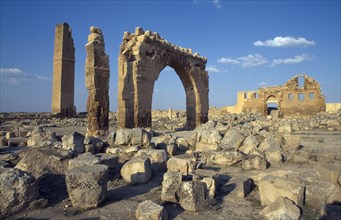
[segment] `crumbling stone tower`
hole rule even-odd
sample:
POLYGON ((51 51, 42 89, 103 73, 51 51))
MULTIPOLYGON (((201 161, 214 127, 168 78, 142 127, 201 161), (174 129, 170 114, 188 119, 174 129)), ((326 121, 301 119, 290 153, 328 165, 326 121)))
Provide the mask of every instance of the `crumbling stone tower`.
POLYGON ((61 117, 71 117, 76 114, 76 110, 74 104, 74 89, 75 67, 75 51, 71 28, 69 26, 67 23, 57 24, 55 31, 54 51, 53 74, 52 103, 52 113, 57 115, 61 117))
POLYGON ((99 136, 107 134, 109 125, 109 79, 110 75, 109 62, 109 57, 105 53, 105 48, 104 39, 102 33, 100 29, 92 26, 90 29, 90 34, 88 37, 88 43, 85 45, 87 54, 86 62, 85 66, 86 84, 89 94, 88 92, 87 106, 86 104, 88 115, 88 121, 87 136, 99 136))

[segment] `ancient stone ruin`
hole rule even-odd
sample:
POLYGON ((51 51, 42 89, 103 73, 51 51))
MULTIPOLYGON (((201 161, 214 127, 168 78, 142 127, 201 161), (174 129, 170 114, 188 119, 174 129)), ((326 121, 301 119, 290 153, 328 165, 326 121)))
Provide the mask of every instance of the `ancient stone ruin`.
POLYGON ((238 92, 237 97, 237 103, 235 106, 227 107, 227 112, 232 113, 251 112, 255 113, 257 112, 266 115, 271 114, 268 110, 268 104, 273 103, 278 106, 278 115, 283 117, 292 116, 310 116, 326 110, 325 98, 321 91, 319 83, 312 78, 306 75, 296 75, 288 81, 282 86, 273 86, 261 88, 256 91, 238 92), (303 84, 299 86, 299 79, 301 79, 303 84))
POLYGON ((52 113, 62 117, 71 117, 76 114, 76 109, 74 105, 74 88, 75 66, 75 51, 71 28, 69 26, 67 23, 57 24, 55 31, 54 51, 53 74, 52 102, 52 113))
POLYGON ((88 43, 85 45, 87 54, 85 70, 86 82, 86 86, 89 92, 87 102, 88 122, 87 135, 92 136, 104 135, 107 133, 109 124, 109 79, 110 75, 109 62, 109 57, 105 53, 105 48, 104 39, 102 33, 100 29, 92 26, 90 29, 90 34, 88 38, 88 43))
POLYGON ((155 82, 158 78, 161 71, 167 66, 172 67, 180 78, 184 87, 186 95, 187 127, 193 128, 207 121, 208 109, 208 74, 205 70, 207 59, 198 55, 197 53, 193 54, 191 49, 187 49, 176 46, 161 38, 159 34, 151 31, 143 31, 142 28, 137 27, 134 33, 124 32, 123 41, 120 47, 120 52, 118 60, 118 125, 123 128, 146 127, 151 127, 151 118, 152 96, 155 82))

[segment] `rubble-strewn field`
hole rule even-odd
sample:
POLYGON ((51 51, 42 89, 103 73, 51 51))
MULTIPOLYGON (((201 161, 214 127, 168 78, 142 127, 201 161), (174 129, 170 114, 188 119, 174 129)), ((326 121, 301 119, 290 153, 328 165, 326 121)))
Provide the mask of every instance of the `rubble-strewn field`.
POLYGON ((327 219, 341 219, 341 111, 334 113, 322 113, 310 118, 277 119, 270 116, 265 117, 255 114, 226 114, 217 109, 210 109, 209 121, 192 131, 185 131, 185 112, 153 111, 153 127, 149 129, 118 129, 116 125, 116 113, 110 113, 110 133, 105 137, 86 137, 87 117, 83 112, 77 118, 67 119, 53 118, 49 113, 0 113, 0 218, 17 219, 171 219, 327 219))

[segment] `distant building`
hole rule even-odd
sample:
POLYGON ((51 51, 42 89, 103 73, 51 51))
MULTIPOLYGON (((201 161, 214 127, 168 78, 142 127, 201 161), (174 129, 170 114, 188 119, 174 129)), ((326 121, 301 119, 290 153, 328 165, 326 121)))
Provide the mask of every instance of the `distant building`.
POLYGON ((260 88, 256 91, 246 91, 248 92, 241 91, 237 93, 237 104, 234 106, 228 106, 226 110, 230 113, 255 112, 261 113, 263 115, 267 115, 271 114, 271 110, 275 110, 279 117, 302 116, 309 116, 326 110, 325 96, 321 92, 320 84, 312 78, 306 75, 296 75, 288 81, 282 86, 273 86, 260 88))

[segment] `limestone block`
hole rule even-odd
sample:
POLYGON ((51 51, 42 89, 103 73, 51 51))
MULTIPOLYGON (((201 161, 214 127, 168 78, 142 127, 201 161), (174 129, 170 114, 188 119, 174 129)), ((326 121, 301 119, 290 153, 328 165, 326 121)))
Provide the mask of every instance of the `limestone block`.
POLYGON ((8 141, 8 146, 11 147, 15 147, 20 146, 22 147, 27 146, 27 140, 28 140, 27 138, 23 138, 19 137, 20 138, 10 138, 8 141))
POLYGON ((118 163, 119 157, 115 155, 113 155, 102 153, 98 153, 100 154, 96 154, 96 157, 98 157, 100 161, 100 165, 101 164, 108 166, 109 169, 112 169, 116 168, 116 167, 118 163))
POLYGON ((267 161, 272 165, 270 166, 273 166, 282 162, 283 161, 283 157, 282 154, 280 150, 269 150, 265 151, 265 157, 267 161))
POLYGON ((295 202, 296 204, 301 206, 303 204, 304 194, 304 186, 300 183, 298 179, 295 179, 279 177, 271 176, 270 175, 265 177, 258 182, 258 186, 260 195, 261 205, 266 206, 274 202, 280 197, 286 197, 291 200, 295 202))
POLYGON ((243 169, 246 170, 265 170, 267 168, 267 164, 266 160, 262 157, 258 155, 251 155, 249 156, 243 160, 242 165, 243 169))
POLYGON ((221 166, 231 166, 241 161, 242 161, 243 157, 241 153, 240 152, 230 151, 216 151, 218 152, 210 151, 207 151, 202 153, 201 161, 209 165, 215 164, 221 166))
POLYGON ((245 154, 249 154, 253 149, 257 148, 257 147, 259 143, 257 139, 254 135, 248 135, 250 136, 246 137, 241 147, 239 147, 239 151, 244 153, 245 154))
POLYGON ((204 143, 198 142, 200 143, 196 143, 195 146, 195 150, 199 152, 208 151, 214 151, 219 150, 219 145, 217 144, 210 144, 204 143))
POLYGON ((233 177, 233 178, 229 180, 227 184, 224 188, 224 191, 227 191, 229 196, 233 196, 241 198, 245 198, 252 190, 254 188, 254 184, 252 179, 248 178, 240 177, 233 177))
POLYGON ((270 137, 266 138, 260 143, 260 144, 258 148, 260 151, 265 152, 263 151, 268 151, 272 150, 273 151, 279 151, 281 149, 280 146, 276 141, 276 140, 270 137))
POLYGON ((182 182, 180 190, 180 203, 181 207, 188 211, 198 211, 204 209, 206 205, 207 201, 205 197, 205 183, 196 181, 189 181, 187 182, 182 182))
POLYGON ((299 219, 301 214, 300 211, 299 207, 297 207, 293 201, 284 197, 279 197, 276 201, 270 204, 258 213, 263 216, 267 219, 269 220, 280 219, 297 220, 299 219))
POLYGON ((117 130, 116 134, 115 143, 117 145, 136 145, 146 147, 150 145, 151 136, 146 130, 139 128, 136 128, 132 129, 121 129, 117 130))
POLYGON ((244 141, 245 137, 239 132, 233 129, 230 129, 225 135, 221 141, 221 147, 224 149, 228 149, 237 150, 243 141, 244 141))
POLYGON ((288 150, 294 150, 298 149, 300 145, 301 137, 297 135, 293 135, 287 134, 282 136, 282 148, 288 150))
POLYGON ((77 167, 72 169, 66 172, 66 182, 68 193, 74 208, 84 210, 98 207, 105 199, 105 196, 107 191, 108 171, 108 167, 105 165, 98 164, 96 165, 77 167))
POLYGON ((90 148, 94 149, 93 150, 93 154, 101 153, 103 151, 105 144, 103 141, 97 138, 88 136, 86 137, 85 137, 84 141, 84 145, 91 145, 87 147, 90 148))
POLYGON ((84 145, 84 135, 81 134, 77 132, 73 132, 73 133, 68 135, 64 135, 62 138, 62 148, 65 150, 69 150, 74 151, 78 153, 84 153, 85 150, 84 145))
POLYGON ((163 177, 162 187, 161 196, 161 200, 163 201, 170 202, 174 202, 174 203, 178 202, 179 194, 182 181, 182 174, 179 172, 166 172, 163 177))
POLYGON ((292 131, 291 125, 289 124, 285 125, 283 125, 278 128, 278 132, 283 133, 291 133, 292 131))
POLYGON ((168 160, 167 154, 164 150, 154 149, 142 149, 138 151, 134 156, 135 157, 147 156, 150 159, 151 163, 152 171, 155 172, 161 172, 166 170, 167 168, 166 169, 167 158, 168 160))
POLYGON ((70 170, 77 167, 90 166, 98 164, 100 164, 100 159, 94 155, 93 155, 90 153, 86 153, 79 155, 77 158, 70 160, 69 159, 68 168, 70 170))
MULTIPOLYGON (((198 151, 217 150, 219 149, 219 145, 222 139, 222 138, 218 130, 214 128, 209 128, 211 129, 197 129, 196 132, 197 143, 196 144, 196 150, 198 151)), ((206 122, 205 126, 207 124, 206 122)))
POLYGON ((27 207, 31 201, 36 200, 39 196, 38 185, 34 177, 28 173, 16 168, 4 168, 6 169, 1 169, 0 176, 0 218, 4 218, 9 215, 13 214, 27 207))
MULTIPOLYGON (((306 184, 305 197, 305 203, 311 207, 316 209, 318 211, 322 209, 327 202, 328 198, 331 197, 334 190, 336 186, 330 183, 331 182, 321 181, 315 181, 308 184, 306 184)), ((341 197, 339 197, 339 200, 341 200, 341 197)))
POLYGON ((195 170, 195 162, 193 158, 187 158, 173 157, 169 159, 167 163, 167 168, 168 172, 181 172, 181 174, 185 176, 191 173, 195 170))
POLYGON ((147 157, 138 157, 132 159, 124 164, 121 170, 121 174, 123 178, 126 182, 131 184, 133 185, 145 183, 149 181, 152 177, 152 172, 150 159, 147 157))
POLYGON ((40 127, 35 127, 31 135, 27 141, 27 145, 31 147, 32 147, 51 146, 53 142, 57 141, 55 133, 48 130, 46 131, 40 127))
POLYGON ((341 175, 341 168, 340 164, 319 164, 315 167, 317 172, 320 176, 321 180, 327 181, 333 184, 338 184, 338 180, 340 175, 341 175))
POLYGON ((22 154, 22 158, 16 166, 16 168, 29 173, 35 177, 35 179, 39 181, 44 176, 52 174, 56 174, 63 175, 67 168, 68 162, 71 157, 67 152, 58 149, 48 148, 43 148, 31 149, 26 151, 22 154))
POLYGON ((157 204, 150 200, 146 200, 146 201, 139 203, 139 204, 136 211, 136 216, 137 220, 167 220, 168 218, 168 214, 166 210, 163 206, 157 204))
POLYGON ((215 178, 211 177, 205 177, 200 181, 206 184, 206 188, 208 192, 208 196, 210 199, 214 199, 215 197, 216 191, 217 181, 215 178))

